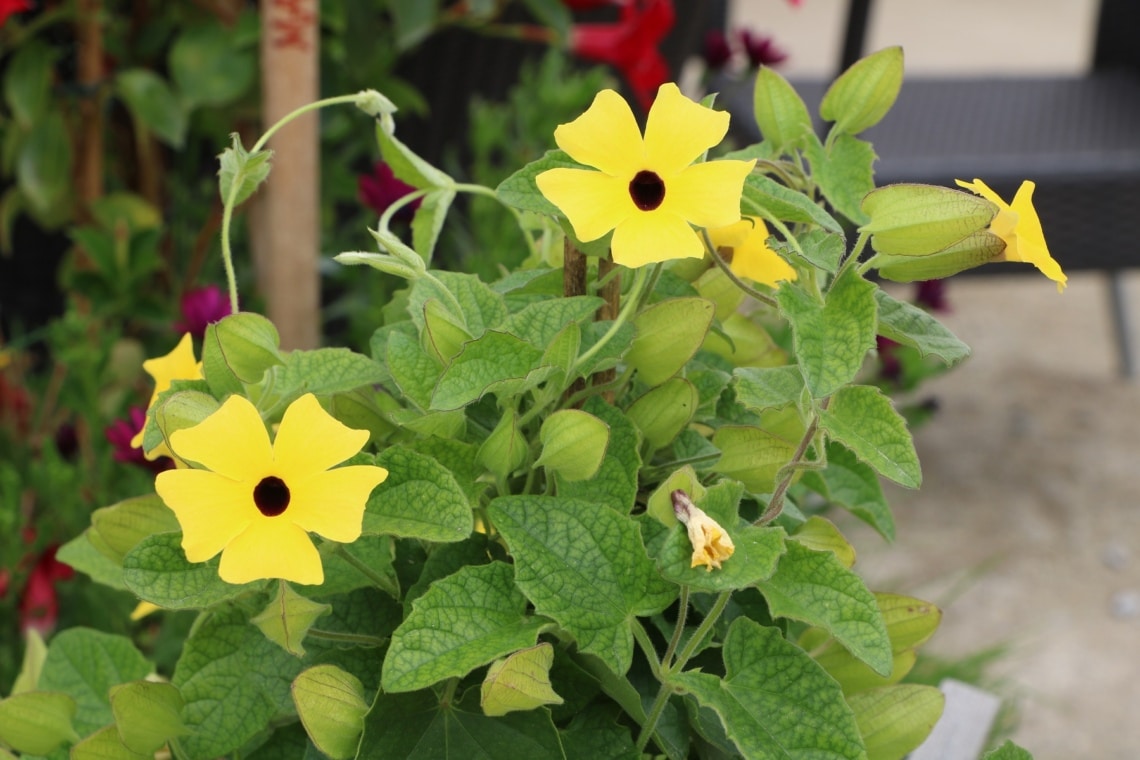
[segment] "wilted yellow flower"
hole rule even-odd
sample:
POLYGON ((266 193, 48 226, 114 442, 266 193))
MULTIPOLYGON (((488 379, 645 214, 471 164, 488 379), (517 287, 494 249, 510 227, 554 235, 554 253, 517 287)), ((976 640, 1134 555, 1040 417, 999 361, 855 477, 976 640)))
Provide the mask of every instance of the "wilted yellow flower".
POLYGON ((1060 293, 1067 285, 1067 277, 1048 251, 1039 217, 1032 203, 1032 195, 1036 183, 1027 180, 1022 182, 1011 203, 1007 204, 981 180, 976 179, 971 183, 956 179, 957 184, 983 197, 998 206, 999 210, 988 228, 1007 244, 1002 259, 1009 261, 1031 263, 1050 279, 1056 282, 1060 293))
POLYGON ((266 578, 280 578, 302 584, 321 584, 324 578, 320 555, 307 533, 311 531, 336 542, 352 542, 360 536, 364 511, 369 494, 389 473, 383 468, 365 464, 329 469, 359 452, 370 436, 367 431, 350 429, 323 410, 313 394, 305 394, 287 407, 272 445, 262 417, 250 401, 236 394, 198 425, 173 432, 170 443, 180 459, 200 465, 206 469, 178 469, 158 474, 155 490, 176 515, 183 531, 182 546, 189 562, 204 562, 221 552, 220 577, 230 583, 239 584, 266 578))
POLYGON ((739 206, 744 180, 756 161, 723 160, 694 163, 704 152, 722 140, 729 126, 729 113, 711 110, 685 97, 674 83, 662 84, 649 114, 643 139, 628 103, 615 90, 602 90, 585 113, 570 123, 559 125, 554 134, 557 145, 576 161, 598 169, 554 168, 538 174, 536 182, 543 195, 564 213, 581 242, 593 241, 613 230, 611 248, 614 261, 627 267, 703 255, 703 244, 690 224, 708 228, 723 227, 740 220, 739 206))
POLYGON ((728 255, 720 254, 728 261, 731 271, 739 277, 749 279, 755 282, 775 287, 781 281, 792 281, 797 279, 797 271, 766 244, 769 232, 763 220, 755 216, 747 216, 732 225, 708 230, 711 243, 720 251, 728 250, 728 255))
MULTIPOLYGON (((186 333, 174 349, 164 356, 144 361, 142 367, 155 380, 155 387, 147 408, 148 414, 160 394, 169 389, 173 380, 194 380, 203 378, 201 363, 195 360, 191 333, 186 333)), ((146 459, 153 460, 161 456, 170 456, 170 452, 164 443, 144 453, 146 459)), ((145 431, 141 430, 131 440, 130 445, 134 448, 141 448, 145 431)))
POLYGON ((694 548, 690 567, 705 566, 708 572, 715 568, 720 570, 722 562, 731 557, 735 550, 732 540, 720 525, 692 502, 683 490, 674 490, 671 494, 675 515, 680 522, 686 526, 690 542, 694 548))

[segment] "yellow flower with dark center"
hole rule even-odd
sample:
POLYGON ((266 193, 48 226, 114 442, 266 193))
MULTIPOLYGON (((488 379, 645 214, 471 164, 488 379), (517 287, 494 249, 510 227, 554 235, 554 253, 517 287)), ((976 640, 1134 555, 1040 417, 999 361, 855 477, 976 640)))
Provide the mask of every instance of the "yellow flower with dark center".
MULTIPOLYGON (((191 333, 186 333, 174 349, 164 356, 144 361, 142 367, 155 380, 155 387, 147 407, 148 414, 160 394, 169 389, 173 380, 194 380, 203 378, 201 363, 195 360, 191 333)), ((143 453, 148 460, 153 460, 161 456, 171 456, 165 443, 143 453)), ((130 444, 133 449, 142 447, 144 431, 140 430, 132 439, 130 444)))
POLYGON ((797 271, 766 244, 769 232, 763 220, 754 216, 748 216, 731 225, 708 230, 711 242, 728 262, 731 271, 739 277, 749 279, 755 282, 775 287, 781 281, 792 281, 797 279, 797 271))
POLYGON ((597 240, 613 229, 611 248, 614 261, 628 267, 703 255, 704 246, 692 226, 711 228, 726 226, 740 220, 739 206, 744 181, 756 161, 720 160, 694 164, 707 149, 719 143, 728 131, 729 113, 711 110, 685 97, 674 83, 662 84, 649 114, 643 139, 628 103, 613 90, 602 90, 582 116, 555 129, 556 144, 576 161, 596 169, 556 168, 540 173, 535 180, 543 195, 564 213, 581 242, 597 240))
POLYGON ((705 566, 708 572, 721 568, 722 563, 733 555, 735 549, 732 539, 716 521, 695 505, 684 491, 678 489, 670 492, 675 515, 680 522, 686 526, 689 539, 693 549, 690 567, 705 566))
POLYGON ((329 540, 347 544, 359 538, 368 494, 389 475, 384 468, 364 464, 329 469, 359 452, 370 437, 368 431, 349 429, 322 409, 315 396, 308 393, 292 403, 285 412, 272 444, 259 412, 250 401, 240 396, 230 396, 221 407, 198 425, 173 432, 170 443, 179 458, 205 468, 164 471, 156 477, 156 491, 176 516, 183 530, 182 546, 189 562, 205 562, 221 552, 219 575, 226 582, 237 584, 268 578, 280 578, 302 584, 321 584, 324 578, 320 555, 307 533, 316 533, 329 540))
POLYGON ((1027 180, 1022 182, 1011 203, 1007 204, 981 180, 975 179, 972 183, 956 179, 958 185, 973 192, 998 206, 999 210, 988 229, 1006 243, 1006 248, 1001 258, 1008 261, 1031 263, 1050 279, 1057 283, 1058 291, 1062 293, 1068 281, 1060 266, 1050 255, 1038 215, 1032 203, 1032 195, 1036 183, 1027 180))

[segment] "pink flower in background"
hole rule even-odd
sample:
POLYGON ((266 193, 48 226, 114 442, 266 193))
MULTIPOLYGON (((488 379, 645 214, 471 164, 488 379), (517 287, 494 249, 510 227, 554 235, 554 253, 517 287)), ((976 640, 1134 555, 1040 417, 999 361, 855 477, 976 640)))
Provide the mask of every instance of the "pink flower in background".
POLYGON ((175 325, 175 331, 180 334, 190 333, 196 339, 202 338, 208 325, 214 323, 231 314, 231 308, 227 295, 214 284, 199 288, 189 289, 183 294, 180 302, 181 318, 175 325))
POLYGON ((949 312, 950 308, 946 295, 946 284, 944 280, 937 279, 917 282, 914 301, 918 305, 934 312, 949 312))
POLYGON ((787 54, 777 48, 772 37, 755 34, 750 29, 739 29, 735 34, 747 57, 751 67, 757 68, 763 65, 774 66, 786 60, 787 54))
POLYGON ((876 336, 876 346, 881 364, 881 376, 886 380, 896 381, 902 376, 902 366, 900 360, 895 354, 895 350, 900 344, 888 338, 876 336))
MULTIPOLYGON (((373 209, 377 215, 381 215, 396 201, 417 189, 396 177, 389 165, 381 161, 375 164, 371 175, 359 175, 358 180, 358 191, 361 202, 373 209)), ((395 217, 409 221, 420 205, 422 199, 417 199, 404 206, 396 212, 395 217)))
POLYGON ((621 7, 619 22, 606 24, 598 23, 576 24, 571 31, 571 50, 584 59, 610 64, 624 76, 643 110, 647 112, 659 87, 670 78, 669 66, 657 48, 673 25, 676 18, 672 0, 626 0, 621 7))
POLYGON ((33 8, 32 3, 27 0, 0 0, 0 27, 5 24, 9 16, 18 13, 24 12, 33 8))
POLYGON ((705 36, 702 51, 702 56, 708 69, 713 70, 719 70, 728 64, 732 57, 733 53, 725 33, 719 29, 710 29, 705 36))
POLYGON ((19 606, 20 626, 22 631, 33 628, 46 637, 55 627, 58 617, 59 608, 56 587, 57 581, 70 579, 74 574, 74 569, 56 559, 57 546, 53 545, 46 548, 36 561, 21 595, 19 606))
POLYGON ((105 429, 104 434, 113 447, 113 457, 117 461, 140 466, 157 473, 172 468, 174 463, 169 457, 161 456, 153 460, 146 459, 142 448, 131 447, 131 441, 146 425, 146 409, 139 406, 132 406, 126 419, 117 420, 105 429))

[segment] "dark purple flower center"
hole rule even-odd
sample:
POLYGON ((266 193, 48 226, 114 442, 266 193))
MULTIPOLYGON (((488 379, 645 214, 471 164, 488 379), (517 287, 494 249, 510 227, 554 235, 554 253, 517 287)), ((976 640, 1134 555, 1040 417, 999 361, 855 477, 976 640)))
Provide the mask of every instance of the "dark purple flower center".
POLYGON ((663 181, 655 172, 643 170, 638 172, 628 185, 631 198, 637 207, 643 211, 651 211, 659 207, 665 198, 665 185, 663 181))
POLYGON ((254 489, 253 496, 256 507, 265 517, 274 517, 283 513, 289 505, 290 499, 290 492, 284 481, 275 476, 269 476, 262 479, 254 489))

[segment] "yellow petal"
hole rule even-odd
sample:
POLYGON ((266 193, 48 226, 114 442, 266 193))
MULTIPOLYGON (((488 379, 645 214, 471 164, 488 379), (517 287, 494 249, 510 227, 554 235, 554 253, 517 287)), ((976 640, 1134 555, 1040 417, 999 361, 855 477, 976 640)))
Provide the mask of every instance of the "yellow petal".
POLYGON ((216 555, 255 520, 261 517, 252 499, 253 484, 235 481, 205 470, 180 469, 166 471, 157 475, 155 483, 156 491, 165 504, 174 512, 183 532, 182 546, 189 562, 203 562, 216 555))
POLYGON ((170 445, 179 458, 196 463, 233 480, 244 480, 255 484, 273 468, 273 452, 265 426, 254 405, 244 397, 233 395, 226 400, 220 408, 196 426, 176 431, 170 435, 170 445))
POLYGON ((731 557, 735 550, 732 540, 718 523, 697 507, 690 505, 686 524, 688 536, 693 547, 691 566, 705 565, 707 571, 721 568, 721 563, 731 557))
POLYGON ((744 179, 751 171, 755 161, 722 160, 693 165, 666 180, 666 194, 659 211, 674 213, 700 227, 723 227, 740 220, 740 203, 744 179))
POLYGON ((363 516, 368 498, 373 489, 387 478, 388 471, 381 467, 362 465, 355 465, 330 470, 296 482, 289 481, 291 499, 286 514, 292 521, 306 531, 316 533, 331 540, 343 543, 355 541, 360 536, 363 516))
POLYGON ((351 429, 334 418, 322 408, 314 395, 310 393, 302 396, 289 405, 283 416, 275 437, 273 448, 274 467, 278 475, 288 483, 322 472, 358 453, 369 440, 368 431, 351 429))
POLYGON ((1050 279, 1057 283, 1059 292, 1063 291, 1067 283, 1067 278, 1060 266, 1049 253, 1039 217, 1032 203, 1032 194, 1036 185, 1031 181, 1024 181, 1019 188, 1010 206, 1018 217, 1016 232, 1018 240, 1018 253, 1020 260, 1031 263, 1050 279))
POLYGON ((732 272, 738 276, 774 287, 778 282, 795 280, 797 276, 796 270, 766 244, 769 232, 762 219, 755 217, 748 217, 741 222, 748 225, 748 231, 742 243, 734 248, 732 260, 730 266, 732 272))
POLYGON ((632 268, 678 258, 698 258, 704 256, 704 244, 693 229, 680 217, 675 214, 664 213, 659 210, 651 212, 639 212, 632 215, 616 228, 612 239, 611 248, 613 260, 617 263, 632 268))
POLYGON ((667 178, 692 163, 705 151, 721 142, 728 131, 730 116, 727 112, 715 111, 691 100, 683 95, 674 83, 666 83, 661 86, 648 116, 645 137, 646 167, 667 178))
POLYGON ((955 180, 956 184, 971 191, 1003 209, 1008 209, 1009 205, 1004 202, 998 195, 983 182, 979 179, 974 179, 973 182, 967 182, 960 180, 955 180))
POLYGON ((729 248, 734 249, 742 245, 753 230, 754 224, 752 220, 756 217, 746 217, 734 223, 725 226, 710 228, 707 231, 714 248, 729 248))
POLYGON ((152 614, 161 610, 162 608, 152 603, 144 601, 140 601, 134 610, 130 614, 129 619, 132 621, 138 621, 152 614))
POLYGON ((324 581, 323 569, 318 551, 304 530, 282 516, 274 518, 261 517, 252 523, 224 549, 219 568, 219 576, 228 583, 239 584, 267 578, 280 578, 300 584, 317 585, 324 581))
POLYGON ((539 173, 536 178, 536 183, 543 195, 562 211, 572 226, 578 239, 584 242, 596 240, 619 225, 632 214, 639 213, 629 194, 629 180, 615 178, 599 172, 578 169, 558 168, 539 173))
POLYGON ((164 356, 144 361, 142 367, 155 380, 155 388, 148 406, 153 405, 159 394, 169 389, 172 381, 178 379, 202 379, 201 364, 194 359, 192 336, 187 332, 172 351, 164 356))
POLYGON ((636 120, 627 102, 615 91, 608 89, 598 93, 589 108, 575 120, 557 127, 554 134, 556 144, 576 161, 594 167, 607 174, 623 178, 626 183, 644 166, 644 146, 636 120))

